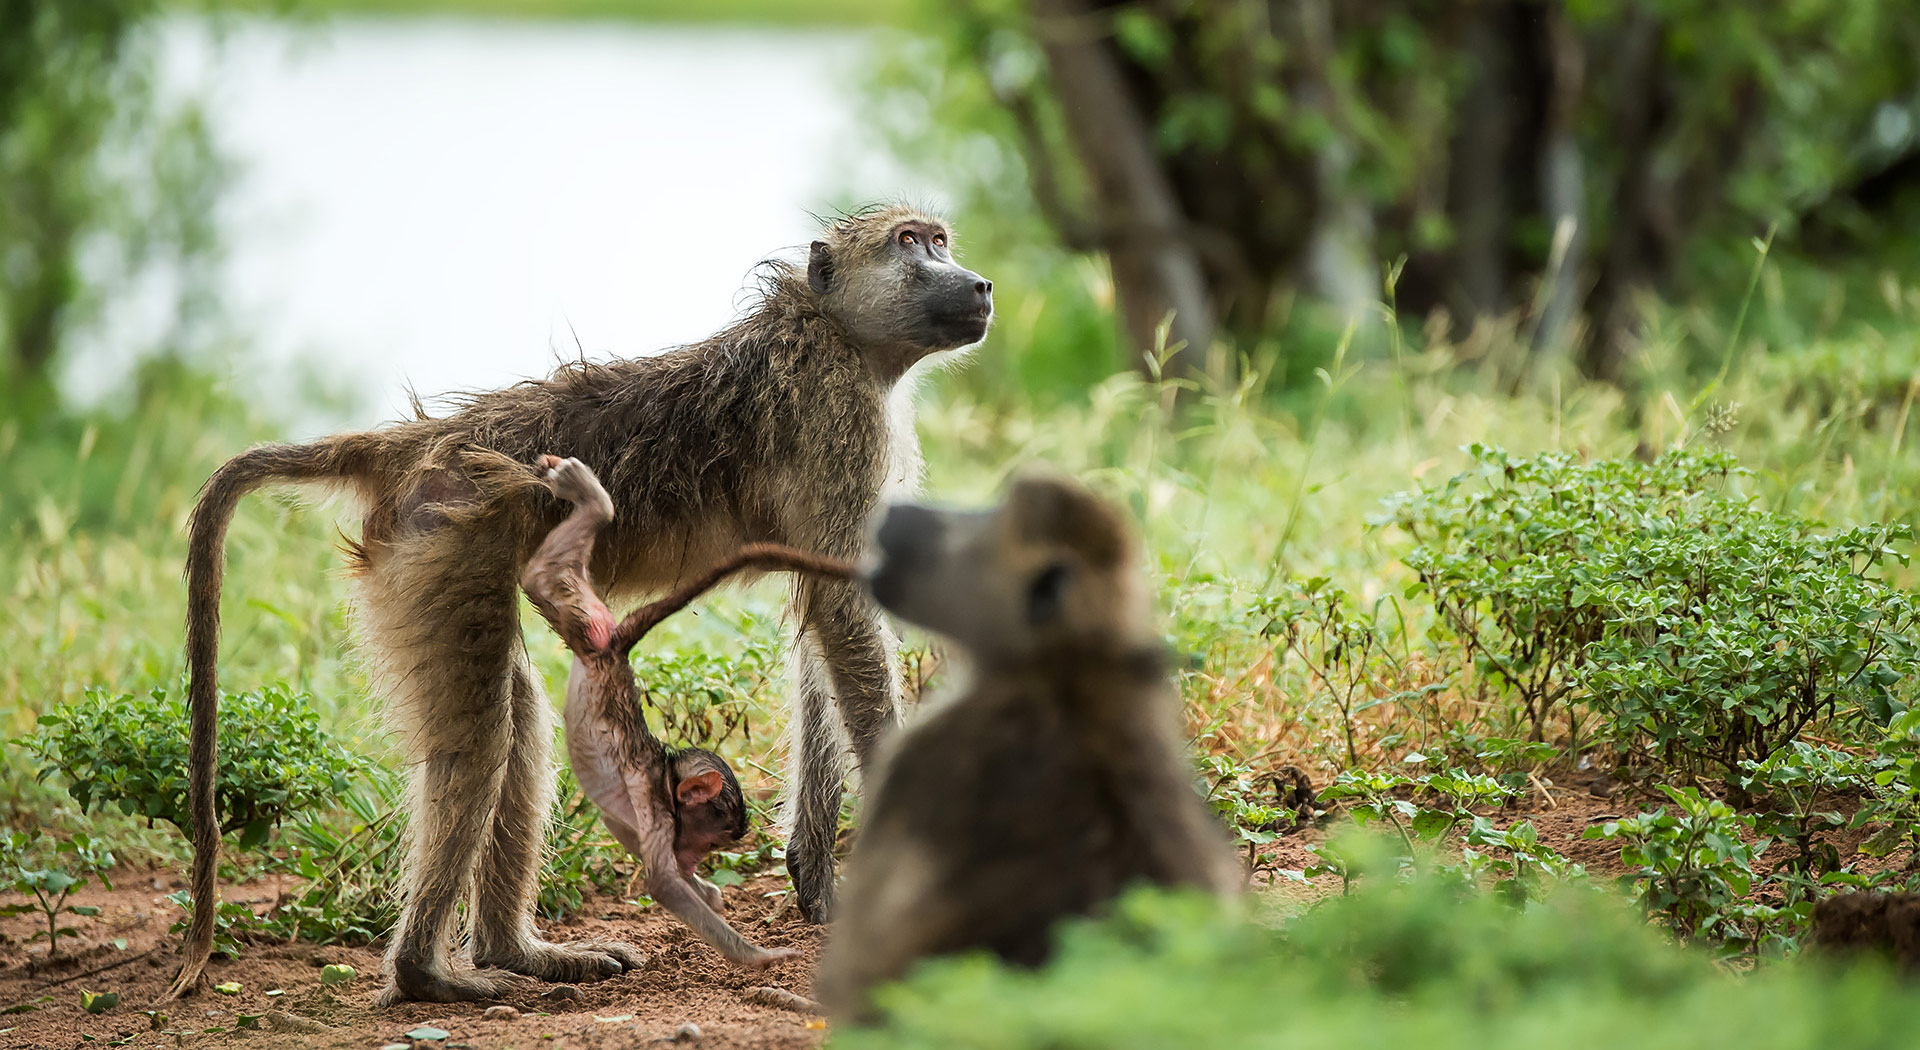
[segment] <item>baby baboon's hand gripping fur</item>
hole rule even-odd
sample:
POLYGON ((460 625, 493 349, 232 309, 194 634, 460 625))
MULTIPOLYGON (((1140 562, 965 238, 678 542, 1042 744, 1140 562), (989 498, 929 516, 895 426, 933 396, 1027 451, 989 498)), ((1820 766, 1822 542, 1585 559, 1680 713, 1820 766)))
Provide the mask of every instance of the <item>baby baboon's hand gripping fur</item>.
POLYGON ((736 964, 759 965, 793 954, 790 950, 767 951, 747 941, 719 915, 720 890, 697 876, 697 865, 707 852, 738 840, 746 829, 746 812, 739 788, 723 759, 699 748, 670 752, 647 730, 629 660, 630 649, 650 628, 727 575, 742 569, 788 569, 839 578, 851 577, 851 565, 768 544, 750 545, 699 579, 617 623, 591 587, 588 571, 595 536, 613 517, 613 504, 593 473, 580 460, 545 456, 541 464, 548 487, 576 508, 545 540, 523 575, 523 585, 538 610, 575 653, 564 709, 567 745, 576 780, 601 809, 603 820, 617 839, 646 864, 648 894, 736 964))

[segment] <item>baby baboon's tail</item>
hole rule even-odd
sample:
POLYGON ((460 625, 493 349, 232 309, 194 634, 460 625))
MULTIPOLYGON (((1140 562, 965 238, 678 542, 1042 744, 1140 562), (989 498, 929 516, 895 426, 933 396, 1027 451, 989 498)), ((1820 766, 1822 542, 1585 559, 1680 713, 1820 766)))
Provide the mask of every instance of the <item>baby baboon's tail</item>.
POLYGON ((191 892, 193 909, 179 974, 162 1000, 174 998, 198 985, 211 952, 217 907, 216 873, 221 831, 215 804, 217 713, 217 652, 225 541, 229 523, 240 497, 264 484, 281 481, 336 480, 364 474, 371 468, 376 440, 356 433, 301 445, 268 443, 233 457, 213 474, 202 490, 189 522, 187 647, 190 709, 189 796, 194 852, 191 892))

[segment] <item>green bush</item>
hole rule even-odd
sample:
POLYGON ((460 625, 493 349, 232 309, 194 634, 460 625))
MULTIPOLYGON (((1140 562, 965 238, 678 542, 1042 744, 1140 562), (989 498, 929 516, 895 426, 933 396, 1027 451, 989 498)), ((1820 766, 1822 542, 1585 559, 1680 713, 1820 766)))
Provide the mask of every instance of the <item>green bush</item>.
POLYGON ((1865 525, 1823 536, 1810 521, 1763 511, 1729 484, 1739 471, 1730 453, 1680 449, 1646 462, 1628 459, 1585 462, 1558 452, 1525 459, 1476 444, 1468 449, 1477 465, 1434 491, 1401 495, 1379 521, 1400 526, 1417 542, 1405 558, 1434 607, 1440 631, 1458 637, 1485 679, 1514 692, 1536 740, 1563 713, 1579 739, 1576 703, 1584 702, 1607 719, 1602 731, 1624 752, 1653 750, 1670 766, 1693 772, 1715 768, 1732 782, 1743 761, 1762 761, 1818 720, 1870 718, 1881 723, 1906 707, 1920 659, 1915 650, 1915 601, 1878 574, 1912 530, 1900 525, 1865 525))
MULTIPOLYGON (((18 741, 36 765, 41 781, 58 775, 84 813, 112 805, 125 815, 170 823, 189 837, 193 828, 188 806, 188 714, 185 702, 157 688, 143 698, 92 687, 79 700, 41 715, 36 732, 18 741)), ((339 798, 369 764, 330 738, 306 696, 273 684, 256 692, 222 695, 216 801, 223 834, 238 832, 242 848, 264 846, 272 829, 293 814, 339 798)))
POLYGON ((1106 922, 1069 927, 1053 964, 1038 972, 1010 971, 980 956, 934 962, 879 995, 884 1018, 871 1028, 836 1031, 833 1045, 844 1050, 931 1048, 1193 1050, 1427 1048, 1606 1050, 1628 1046, 1779 1050, 1827 1046, 1907 1046, 1920 1015, 1920 997, 1875 968, 1835 972, 1805 961, 1782 964, 1747 978, 1732 977, 1701 954, 1669 946, 1611 897, 1569 889, 1522 910, 1447 883, 1421 880, 1330 899, 1276 930, 1243 921, 1204 901, 1136 893, 1106 922))

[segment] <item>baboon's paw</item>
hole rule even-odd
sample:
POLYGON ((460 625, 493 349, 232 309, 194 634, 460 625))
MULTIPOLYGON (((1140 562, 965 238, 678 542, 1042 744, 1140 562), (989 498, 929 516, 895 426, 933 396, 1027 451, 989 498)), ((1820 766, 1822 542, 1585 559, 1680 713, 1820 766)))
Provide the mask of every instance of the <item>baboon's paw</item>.
POLYGON ((575 942, 560 944, 537 941, 521 945, 512 955, 475 958, 477 962, 543 980, 569 982, 606 978, 644 966, 647 956, 632 945, 618 942, 575 942))
POLYGON ((397 961, 392 979, 376 1000, 376 1007, 385 1008, 401 1003, 417 1001, 450 1003, 498 1000, 524 995, 532 990, 533 981, 502 969, 459 969, 440 972, 397 961))

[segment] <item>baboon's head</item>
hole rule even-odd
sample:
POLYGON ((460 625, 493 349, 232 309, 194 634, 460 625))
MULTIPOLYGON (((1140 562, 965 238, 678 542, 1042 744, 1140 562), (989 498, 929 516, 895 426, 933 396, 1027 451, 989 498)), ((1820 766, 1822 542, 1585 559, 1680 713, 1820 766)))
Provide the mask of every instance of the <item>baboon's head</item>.
POLYGON ((1076 483, 1058 477, 1027 475, 1015 481, 1001 506, 986 511, 962 512, 903 503, 888 508, 877 527, 874 546, 879 556, 868 581, 876 600, 895 615, 959 641, 983 662, 1020 660, 1067 644, 1123 649, 1150 643, 1152 631, 1143 585, 1133 564, 1134 542, 1119 513, 1076 483))
POLYGON ((954 262, 952 236, 944 220, 897 204, 859 212, 835 221, 820 240, 812 241, 806 279, 824 313, 841 324, 853 342, 881 372, 895 376, 926 355, 976 343, 985 336, 992 318, 992 282, 954 262))
POLYGON ((736 842, 746 834, 747 813, 738 783, 726 762, 711 751, 690 747, 669 752, 670 785, 674 794, 675 830, 674 853, 682 872, 691 878, 700 861, 710 852, 736 842))

